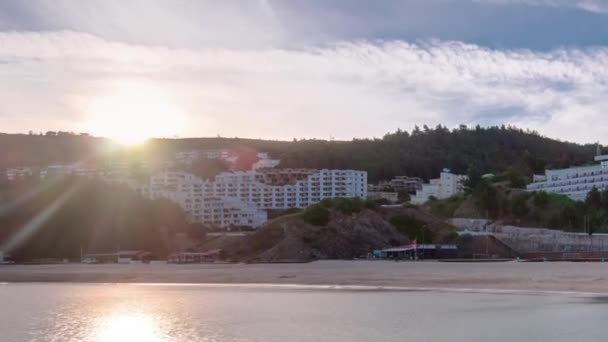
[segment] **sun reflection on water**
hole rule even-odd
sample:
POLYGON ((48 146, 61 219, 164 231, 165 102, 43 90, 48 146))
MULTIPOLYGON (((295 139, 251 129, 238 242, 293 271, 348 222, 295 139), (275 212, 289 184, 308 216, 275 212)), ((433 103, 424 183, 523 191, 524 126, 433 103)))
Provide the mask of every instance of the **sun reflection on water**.
POLYGON ((107 316, 103 317, 96 321, 92 334, 91 340, 97 342, 117 342, 121 341, 138 342, 156 342, 165 341, 158 319, 148 314, 140 312, 133 313, 131 312, 117 312, 107 316))

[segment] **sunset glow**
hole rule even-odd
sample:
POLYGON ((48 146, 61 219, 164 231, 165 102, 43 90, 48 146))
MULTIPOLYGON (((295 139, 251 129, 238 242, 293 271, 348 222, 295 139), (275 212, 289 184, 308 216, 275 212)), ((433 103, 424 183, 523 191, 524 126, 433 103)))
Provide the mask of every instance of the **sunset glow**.
POLYGON ((114 92, 94 98, 87 108, 87 120, 85 126, 85 130, 96 136, 106 137, 125 145, 129 145, 141 143, 150 138, 170 137, 179 134, 182 124, 182 115, 179 109, 174 105, 169 97, 160 90, 149 86, 136 84, 120 85, 114 92))

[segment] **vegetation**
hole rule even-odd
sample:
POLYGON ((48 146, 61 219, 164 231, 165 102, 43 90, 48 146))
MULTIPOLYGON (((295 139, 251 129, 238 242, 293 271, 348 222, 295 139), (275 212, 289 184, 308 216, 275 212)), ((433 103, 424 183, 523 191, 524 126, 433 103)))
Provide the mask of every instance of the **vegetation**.
POLYGON ((306 208, 302 213, 302 217, 304 221, 310 224, 318 226, 324 226, 329 222, 330 216, 329 210, 323 205, 318 203, 319 204, 314 204, 306 208))
MULTIPOLYGON (((154 139, 142 147, 125 149, 106 140, 85 135, 61 134, 28 135, 0 134, 0 168, 19 166, 37 166, 83 160, 95 162, 102 168, 111 161, 160 160, 171 157, 175 152, 199 149, 226 149, 247 152, 238 164, 243 167, 250 166, 257 151, 269 152, 273 158, 281 159, 281 167, 332 168, 368 170, 369 182, 387 180, 399 175, 433 178, 446 166, 456 173, 466 173, 469 177, 464 195, 444 200, 432 199, 428 205, 433 214, 440 217, 451 217, 465 206, 473 208, 479 217, 498 219, 522 225, 538 226, 575 231, 608 232, 608 193, 593 190, 585 202, 574 202, 566 197, 542 192, 528 193, 521 190, 533 173, 540 173, 546 168, 556 168, 585 163, 593 158, 596 146, 574 144, 542 137, 538 133, 510 127, 469 128, 462 126, 452 130, 440 125, 434 128, 416 127, 410 132, 398 130, 381 138, 346 141, 305 140, 277 141, 230 138, 154 139), (483 176, 491 172, 493 177, 483 176)), ((76 258, 81 251, 103 251, 120 249, 147 249, 161 255, 170 249, 171 236, 179 232, 195 233, 196 229, 186 223, 180 208, 170 202, 145 200, 127 189, 89 181, 64 180, 40 182, 32 179, 22 182, 8 183, 0 177, 0 241, 2 250, 10 242, 13 256, 24 259, 42 257, 76 258), (19 232, 27 232, 22 239, 15 239, 19 232)), ((307 208, 300 213, 307 223, 326 226, 332 209, 349 215, 367 208, 373 209, 378 203, 357 199, 331 199, 307 208)), ((404 235, 421 242, 433 240, 431 231, 421 222, 410 216, 397 216, 391 221, 404 235)), ((210 178, 227 167, 219 161, 202 161, 194 163, 186 169, 204 178, 210 178)), ((401 200, 409 196, 403 192, 401 200)))
POLYGON ((411 241, 416 241, 419 243, 433 243, 433 233, 423 222, 418 220, 412 216, 408 215, 400 215, 398 216, 394 216, 390 221, 392 225, 396 228, 411 241))
POLYGON ((103 184, 92 180, 56 179, 45 181, 29 181, 4 183, 0 184, 0 249, 11 254, 17 261, 25 261, 40 258, 54 258, 78 260, 81 252, 111 252, 119 250, 140 249, 150 251, 158 257, 164 257, 172 248, 172 241, 177 233, 186 233, 193 236, 202 234, 202 227, 187 224, 182 209, 167 200, 147 200, 123 186, 103 184))
POLYGON ((455 212, 462 204, 465 200, 466 197, 463 195, 456 195, 442 201, 430 201, 429 205, 431 213, 436 216, 442 218, 449 218, 453 217, 455 212))
MULTIPOLYGON (((608 190, 601 192, 595 188, 590 191, 585 202, 576 202, 564 195, 542 192, 528 192, 505 185, 505 177, 500 176, 492 179, 473 178, 467 182, 467 192, 463 195, 443 200, 428 201, 426 207, 433 215, 445 218, 453 217, 457 211, 470 204, 476 211, 475 213, 467 212, 466 216, 492 219, 522 226, 543 227, 578 232, 608 232, 608 190)), ((511 180, 506 183, 512 184, 511 180)))
POLYGON ((295 208, 291 208, 289 209, 273 209, 267 210, 268 219, 272 219, 284 216, 300 213, 303 209, 295 208))
POLYGON ((191 162, 193 163, 186 167, 186 171, 191 173, 203 179, 213 179, 216 175, 229 169, 225 162, 219 159, 208 160, 206 159, 202 159, 191 162))
POLYGON ((398 175, 418 176, 427 179, 436 177, 441 169, 447 167, 458 173, 466 173, 473 166, 480 175, 511 170, 506 176, 516 188, 522 185, 520 175, 528 176, 535 172, 542 172, 545 167, 562 167, 584 163, 593 158, 595 149, 593 145, 581 145, 550 139, 533 132, 505 126, 484 128, 480 127, 470 128, 464 126, 451 130, 441 125, 434 128, 416 127, 410 132, 399 130, 378 139, 355 139, 351 141, 301 140, 287 141, 276 141, 230 138, 160 139, 150 141, 143 148, 119 151, 106 140, 87 136, 70 135, 60 136, 18 135, 0 134, 0 145, 4 152, 0 158, 0 167, 44 165, 55 162, 111 158, 167 158, 175 152, 196 149, 226 149, 264 151, 281 160, 281 167, 336 168, 368 170, 370 182, 390 179, 398 175))
POLYGON ((357 197, 355 198, 334 198, 332 199, 328 198, 321 201, 321 205, 329 209, 334 209, 343 213, 349 215, 353 213, 359 212, 364 209, 375 209, 377 205, 375 201, 367 199, 363 200, 357 197))
POLYGON ((302 217, 307 223, 319 226, 325 225, 329 222, 330 216, 330 209, 338 211, 346 215, 350 215, 359 212, 364 209, 374 209, 378 206, 376 202, 367 199, 363 200, 359 198, 326 198, 319 203, 311 205, 302 211, 302 217))

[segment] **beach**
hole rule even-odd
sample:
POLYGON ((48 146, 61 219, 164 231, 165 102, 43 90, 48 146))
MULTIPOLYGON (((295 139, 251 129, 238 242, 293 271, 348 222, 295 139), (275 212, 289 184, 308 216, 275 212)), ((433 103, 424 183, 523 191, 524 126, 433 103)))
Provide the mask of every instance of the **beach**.
POLYGON ((507 290, 608 293, 608 263, 554 262, 527 263, 521 262, 469 263, 362 261, 318 261, 309 263, 277 264, 200 264, 180 265, 166 264, 96 265, 74 264, 42 265, 0 265, 0 282, 71 282, 94 283, 199 283, 222 284, 291 284, 314 285, 337 285, 449 289, 484 289, 507 290))

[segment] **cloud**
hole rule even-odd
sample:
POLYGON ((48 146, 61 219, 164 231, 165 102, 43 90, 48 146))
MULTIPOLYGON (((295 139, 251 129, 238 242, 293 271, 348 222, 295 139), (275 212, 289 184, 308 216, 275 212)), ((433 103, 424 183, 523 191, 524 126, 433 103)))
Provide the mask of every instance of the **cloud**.
POLYGON ((518 4, 522 4, 534 6, 557 7, 577 8, 586 11, 598 13, 608 13, 608 0, 473 0, 480 3, 501 4, 505 5, 518 4))
POLYGON ((459 124, 514 124, 535 129, 550 136, 582 142, 592 142, 603 138, 608 125, 602 117, 608 108, 608 68, 608 48, 560 49, 542 53, 528 50, 496 50, 454 41, 432 41, 413 43, 401 41, 350 41, 296 49, 276 48, 239 49, 215 48, 172 49, 167 47, 136 45, 106 40, 93 35, 68 31, 39 33, 29 32, 0 32, 0 92, 4 97, 0 105, 0 116, 5 131, 18 131, 56 129, 95 130, 85 125, 87 106, 101 96, 119 91, 127 84, 132 89, 157 89, 187 116, 188 124, 178 134, 182 136, 214 135, 289 139, 295 137, 345 138, 379 136, 398 127, 409 129, 415 124, 455 126, 459 124))

